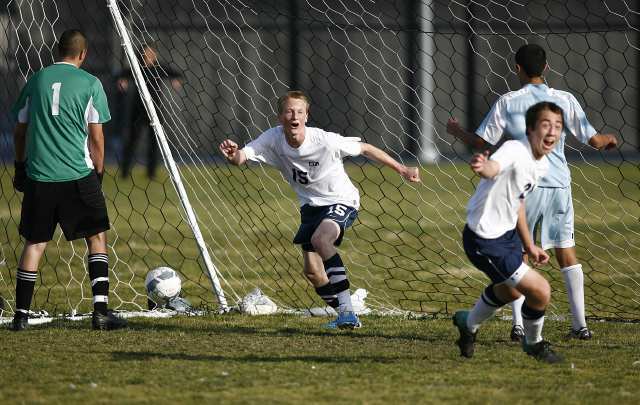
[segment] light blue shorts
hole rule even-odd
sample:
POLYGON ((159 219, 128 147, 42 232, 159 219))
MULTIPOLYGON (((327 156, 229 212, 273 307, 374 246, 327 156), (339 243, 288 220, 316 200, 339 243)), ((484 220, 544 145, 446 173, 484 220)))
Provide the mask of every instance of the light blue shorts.
POLYGON ((575 246, 574 231, 574 211, 573 207, 570 187, 562 188, 547 188, 537 187, 525 198, 527 222, 534 241, 536 241, 535 235, 539 235, 539 245, 546 250, 552 248, 567 248, 575 246))

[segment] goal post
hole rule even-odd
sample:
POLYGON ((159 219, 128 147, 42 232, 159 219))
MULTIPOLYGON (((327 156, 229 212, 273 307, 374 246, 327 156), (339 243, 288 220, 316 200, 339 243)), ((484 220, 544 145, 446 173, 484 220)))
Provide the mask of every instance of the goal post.
POLYGON ((162 124, 156 111, 154 103, 141 70, 139 60, 135 52, 116 0, 108 0, 108 5, 116 30, 122 39, 122 45, 125 50, 129 64, 132 69, 137 87, 150 119, 150 125, 153 130, 160 147, 161 154, 170 175, 171 180, 179 197, 182 207, 187 215, 188 223, 192 230, 204 263, 204 269, 211 283, 211 287, 217 298, 220 310, 225 312, 229 310, 227 302, 218 275, 218 271, 214 264, 200 230, 197 217, 191 205, 170 148, 167 142, 162 124))
MULTIPOLYGON (((340 248, 353 287, 367 290, 366 306, 379 313, 444 315, 473 304, 488 280, 467 261, 460 243, 466 205, 478 181, 468 168, 469 150, 445 132, 447 120, 453 115, 472 131, 500 94, 519 88, 512 55, 519 46, 533 41, 546 47, 550 68, 545 77, 550 86, 575 93, 596 130, 615 133, 621 142, 613 152, 597 152, 572 140, 567 144, 575 212, 577 252, 584 269, 586 310, 589 317, 625 320, 640 319, 640 250, 638 146, 639 50, 638 21, 628 17, 638 10, 598 0, 524 4, 427 0, 357 1, 309 0, 292 3, 273 0, 222 2, 203 0, 103 0, 88 11, 86 2, 9 2, 5 30, 7 35, 5 71, 16 80, 3 83, 3 103, 10 105, 27 76, 53 61, 55 36, 71 25, 86 30, 91 45, 86 69, 100 78, 109 94, 114 121, 106 130, 108 163, 104 187, 113 228, 108 234, 113 307, 133 311, 146 306, 143 282, 148 269, 166 264, 182 275, 185 295, 197 306, 230 307, 257 287, 284 309, 301 310, 324 305, 302 274, 302 254, 291 242, 300 220, 296 197, 278 171, 263 165, 229 166, 216 148, 227 137, 243 145, 276 124, 276 99, 294 85, 312 98, 309 125, 363 139, 407 164, 420 166, 423 183, 407 184, 396 173, 360 158, 346 160, 347 172, 362 194, 359 215, 340 248), (126 111, 135 90, 151 101, 147 86, 159 89, 157 98, 146 106, 167 170, 150 180, 141 166, 127 176, 121 171, 122 145, 130 138, 126 111), (131 65, 138 86, 123 96, 115 86, 118 71, 131 65), (147 45, 157 50, 159 66, 153 69, 137 69, 141 49, 147 45), (176 87, 168 69, 181 73, 176 87)), ((57 232, 41 268, 34 306, 54 313, 86 310, 90 302, 83 243, 66 243, 57 232)), ((11 311, 16 265, 21 246, 18 230, 20 195, 12 191, 11 141, 3 135, 2 199, 4 203, 1 243, 0 292, 11 311)), ((540 269, 553 287, 551 312, 564 318, 569 312, 562 275, 555 264, 540 269)))

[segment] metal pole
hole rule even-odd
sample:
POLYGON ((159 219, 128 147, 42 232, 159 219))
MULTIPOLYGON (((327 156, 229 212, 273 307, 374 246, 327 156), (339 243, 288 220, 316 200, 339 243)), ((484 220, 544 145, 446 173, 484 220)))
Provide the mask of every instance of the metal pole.
POLYGON ((468 61, 465 74, 466 80, 466 106, 465 104, 467 128, 471 128, 473 131, 477 127, 476 106, 475 94, 476 88, 476 73, 477 69, 476 62, 476 57, 473 50, 475 46, 475 35, 473 29, 473 23, 474 19, 470 17, 474 10, 474 2, 469 0, 467 8, 469 11, 468 17, 469 23, 467 27, 468 38, 466 50, 467 55, 465 59, 468 61))
POLYGON ((435 35, 433 21, 433 12, 432 7, 436 7, 432 0, 424 0, 419 2, 420 7, 415 7, 415 13, 417 20, 416 25, 419 29, 418 67, 417 72, 420 72, 420 107, 420 116, 416 122, 420 122, 420 151, 418 157, 421 162, 430 163, 434 163, 439 159, 440 155, 434 140, 435 135, 433 121, 433 110, 435 103, 433 96, 434 86, 432 74, 436 72, 434 58, 434 39, 435 35))

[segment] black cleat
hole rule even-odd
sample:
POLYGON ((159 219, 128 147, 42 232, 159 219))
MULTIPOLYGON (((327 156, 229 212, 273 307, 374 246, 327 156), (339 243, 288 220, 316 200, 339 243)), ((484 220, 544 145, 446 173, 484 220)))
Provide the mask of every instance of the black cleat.
POLYGON ((10 326, 10 329, 17 332, 26 330, 29 327, 28 322, 28 317, 16 316, 15 315, 10 326))
POLYGON ((517 342, 521 343, 524 339, 524 330, 522 326, 520 325, 514 325, 511 330, 510 337, 511 341, 513 342, 517 342))
POLYGON ((549 342, 543 340, 533 345, 528 345, 525 343, 523 343, 523 348, 526 353, 531 356, 535 358, 536 360, 552 364, 559 363, 563 361, 563 357, 552 350, 549 342))
POLYGON ((589 340, 592 338, 592 334, 590 330, 586 327, 583 327, 578 330, 571 330, 571 332, 565 337, 568 339, 589 340))
POLYGON ((126 319, 116 316, 112 311, 108 311, 106 315, 96 312, 93 313, 92 320, 92 328, 95 330, 111 330, 120 329, 125 327, 129 324, 126 319))
POLYGON ((474 351, 474 345, 476 338, 476 333, 471 333, 468 329, 466 325, 467 316, 469 312, 467 311, 459 311, 454 314, 453 319, 453 323, 458 329, 460 336, 456 343, 460 349, 461 356, 469 358, 473 357, 474 351))

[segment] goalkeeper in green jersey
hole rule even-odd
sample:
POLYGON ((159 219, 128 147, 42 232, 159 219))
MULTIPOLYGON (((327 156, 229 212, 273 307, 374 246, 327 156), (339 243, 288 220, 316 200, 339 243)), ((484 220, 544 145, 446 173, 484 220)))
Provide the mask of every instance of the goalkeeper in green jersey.
POLYGON ((24 192, 19 230, 25 241, 17 272, 15 314, 10 328, 18 332, 28 327, 28 315, 40 260, 48 243, 52 238, 56 227, 59 223, 67 240, 85 239, 89 250, 88 263, 94 306, 92 325, 94 329, 116 329, 126 325, 126 321, 107 311, 109 285, 107 244, 105 231, 109 229, 109 220, 101 183, 104 167, 104 139, 102 124, 111 120, 105 93, 99 80, 80 68, 87 56, 87 39, 79 30, 68 30, 62 33, 58 43, 59 61, 37 72, 28 80, 13 108, 13 113, 17 121, 14 134, 15 146, 15 169, 14 186, 17 191, 24 192))

